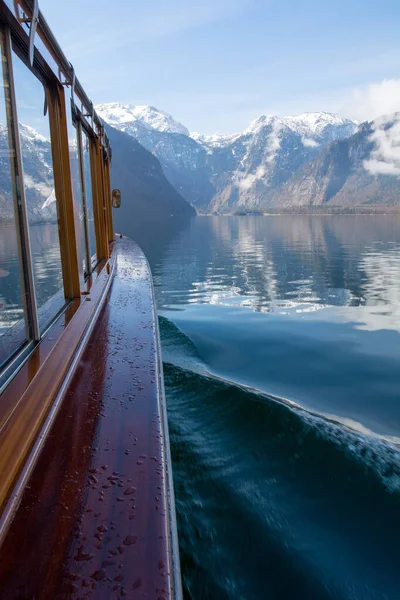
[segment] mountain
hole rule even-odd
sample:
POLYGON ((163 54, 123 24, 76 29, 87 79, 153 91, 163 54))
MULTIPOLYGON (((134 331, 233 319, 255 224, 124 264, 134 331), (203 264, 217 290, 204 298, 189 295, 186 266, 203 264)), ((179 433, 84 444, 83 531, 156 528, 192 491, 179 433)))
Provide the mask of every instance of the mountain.
POLYGON ((136 106, 114 103, 100 105, 95 108, 105 121, 134 137, 159 159, 166 177, 185 199, 202 212, 231 212, 241 207, 252 208, 268 204, 272 200, 277 188, 285 184, 293 175, 299 167, 313 158, 330 142, 351 136, 357 129, 356 123, 329 113, 310 113, 289 117, 260 116, 242 133, 205 136, 195 133, 190 134, 186 128, 167 114, 151 106, 136 106))
POLYGON ((95 106, 97 113, 109 124, 121 130, 133 135, 136 130, 145 129, 171 133, 181 134, 190 136, 188 129, 167 113, 148 105, 134 105, 114 103, 106 103, 95 106))
POLYGON ((181 124, 173 119, 170 115, 150 106, 143 106, 123 105, 116 103, 96 105, 96 111, 105 122, 137 139, 141 145, 157 157, 168 180, 174 187, 188 202, 197 207, 207 206, 215 191, 211 181, 211 170, 207 164, 208 150, 190 136, 189 131, 181 124))
POLYGON ((357 124, 351 120, 340 117, 331 113, 321 112, 305 113, 293 116, 283 117, 275 117, 262 115, 251 123, 249 127, 242 133, 228 134, 215 134, 211 136, 203 136, 197 133, 192 133, 191 136, 204 145, 210 148, 227 146, 246 134, 258 134, 263 127, 274 122, 277 127, 285 126, 293 132, 301 136, 306 146, 315 147, 320 144, 325 145, 329 142, 338 139, 347 137, 353 134, 357 128, 357 124))
MULTIPOLYGON (((107 125, 107 132, 112 146, 113 156, 111 175, 113 187, 121 188, 123 198, 120 210, 114 210, 115 229, 124 233, 131 220, 138 226, 147 225, 159 219, 168 218, 172 215, 186 218, 194 215, 195 211, 174 188, 166 178, 158 160, 132 137, 107 125)), ((20 123, 19 127, 23 162, 25 194, 29 221, 33 223, 57 220, 50 141, 30 127, 20 123)), ((6 126, 0 124, 0 223, 10 222, 14 219, 7 132, 6 126)))
POLYGON ((209 158, 213 172, 212 181, 218 193, 211 199, 208 209, 214 212, 231 212, 240 209, 252 209, 270 205, 276 193, 293 175, 300 166, 317 156, 321 149, 332 141, 351 135, 358 128, 355 123, 328 113, 308 113, 294 117, 259 116, 243 133, 216 146, 214 140, 212 151, 209 158))
MULTIPOLYGON (((30 127, 20 123, 19 128, 24 174, 25 194, 28 218, 31 223, 57 220, 56 204, 51 200, 55 200, 51 150, 50 141, 30 127)), ((0 222, 14 221, 14 213, 9 156, 8 133, 5 125, 0 124, 0 222)))
POLYGON ((111 182, 112 188, 120 188, 122 195, 121 207, 113 212, 114 230, 127 235, 134 235, 134 229, 145 228, 157 221, 162 221, 172 216, 186 218, 196 215, 195 211, 174 188, 166 178, 158 160, 133 137, 106 124, 106 131, 112 147, 111 182))
POLYGON ((283 188, 276 192, 271 205, 286 207, 313 206, 357 206, 366 205, 377 206, 381 205, 390 206, 399 205, 400 197, 400 158, 398 150, 400 139, 400 114, 372 122, 362 124, 354 135, 346 139, 333 142, 321 151, 316 158, 301 166, 283 188))

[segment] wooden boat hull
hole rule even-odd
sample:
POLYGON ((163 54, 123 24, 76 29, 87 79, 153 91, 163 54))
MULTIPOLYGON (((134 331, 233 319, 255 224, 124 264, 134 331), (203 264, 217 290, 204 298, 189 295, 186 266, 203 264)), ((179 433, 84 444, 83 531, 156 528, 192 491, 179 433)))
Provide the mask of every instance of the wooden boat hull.
POLYGON ((171 469, 160 351, 151 275, 147 260, 136 244, 125 238, 116 240, 116 269, 110 289, 88 343, 64 396, 62 404, 22 497, 21 503, 1 547, 0 578, 1 599, 5 599, 133 598, 164 599, 181 597, 181 589, 171 469))

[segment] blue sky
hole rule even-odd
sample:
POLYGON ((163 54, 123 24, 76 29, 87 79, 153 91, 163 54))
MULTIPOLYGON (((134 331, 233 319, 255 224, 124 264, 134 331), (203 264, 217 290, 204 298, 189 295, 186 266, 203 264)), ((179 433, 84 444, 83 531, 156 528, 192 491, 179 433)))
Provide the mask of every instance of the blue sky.
POLYGON ((94 103, 114 101, 137 104, 151 104, 170 113, 192 130, 207 133, 240 131, 261 114, 293 114, 301 112, 326 110, 361 120, 379 115, 382 111, 400 109, 400 2, 396 0, 164 0, 116 0, 70 0, 63 2, 40 0, 40 8, 94 103))

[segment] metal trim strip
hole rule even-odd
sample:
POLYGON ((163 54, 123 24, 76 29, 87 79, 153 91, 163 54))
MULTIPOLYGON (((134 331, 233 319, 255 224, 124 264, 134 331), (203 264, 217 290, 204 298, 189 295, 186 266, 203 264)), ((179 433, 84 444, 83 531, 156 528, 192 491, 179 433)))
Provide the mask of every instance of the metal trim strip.
MULTIPOLYGON (((153 299, 153 307, 155 331, 158 374, 158 382, 160 402, 162 417, 166 471, 168 499, 168 516, 171 539, 171 569, 173 584, 173 596, 174 600, 183 600, 182 580, 181 575, 179 545, 179 541, 177 524, 172 463, 170 444, 168 420, 164 383, 161 344, 157 312, 155 304, 155 296, 153 279, 151 274, 151 290, 153 299)), ((149 271, 151 273, 150 265, 146 259, 149 271)))

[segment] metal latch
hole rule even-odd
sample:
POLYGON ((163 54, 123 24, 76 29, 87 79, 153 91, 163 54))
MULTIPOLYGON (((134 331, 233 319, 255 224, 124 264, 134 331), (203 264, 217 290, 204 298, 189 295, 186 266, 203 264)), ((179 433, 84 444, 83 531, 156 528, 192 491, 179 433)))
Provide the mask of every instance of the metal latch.
POLYGON ((20 23, 26 23, 29 27, 29 50, 28 54, 29 60, 30 65, 33 66, 34 54, 34 41, 38 23, 39 23, 39 4, 38 0, 33 0, 32 17, 28 17, 25 11, 21 7, 22 13, 21 18, 19 15, 19 6, 18 2, 14 1, 15 10, 17 18, 20 23))

